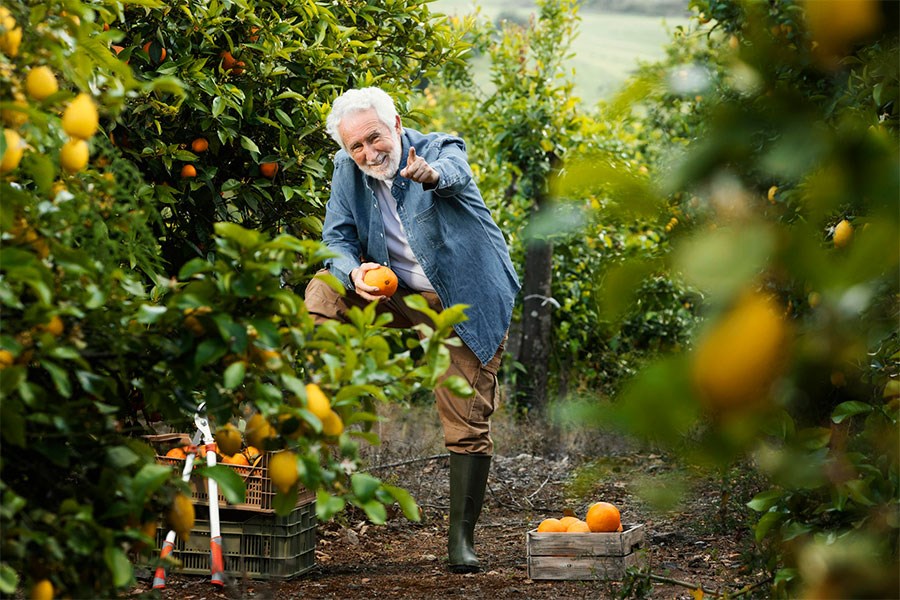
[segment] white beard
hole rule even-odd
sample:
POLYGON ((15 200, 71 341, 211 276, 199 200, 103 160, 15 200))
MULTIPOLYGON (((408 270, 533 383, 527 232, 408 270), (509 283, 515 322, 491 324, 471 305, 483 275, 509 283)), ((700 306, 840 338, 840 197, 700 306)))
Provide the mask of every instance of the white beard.
POLYGON ((402 151, 402 145, 399 134, 392 132, 392 137, 395 145, 389 154, 383 154, 378 157, 380 164, 359 166, 363 173, 369 176, 383 181, 393 179, 399 169, 402 151))

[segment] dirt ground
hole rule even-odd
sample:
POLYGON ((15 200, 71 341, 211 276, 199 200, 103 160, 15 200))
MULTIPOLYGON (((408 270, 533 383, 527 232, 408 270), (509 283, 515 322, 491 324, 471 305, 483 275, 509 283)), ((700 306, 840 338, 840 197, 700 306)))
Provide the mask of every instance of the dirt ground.
POLYGON ((366 522, 361 512, 346 513, 318 527, 314 569, 291 579, 260 581, 231 573, 224 587, 211 586, 209 577, 170 573, 165 591, 153 592, 146 572, 130 595, 183 600, 239 599, 314 599, 367 600, 376 598, 465 599, 651 598, 686 599, 701 597, 695 590, 701 586, 708 597, 756 585, 756 597, 766 597, 766 573, 752 566, 753 538, 746 525, 745 503, 756 491, 742 479, 722 481, 693 476, 683 505, 663 512, 653 511, 637 492, 640 481, 665 482, 676 466, 662 454, 641 448, 617 436, 596 431, 562 432, 531 424, 515 424, 510 417, 499 414, 494 421, 495 452, 483 512, 476 530, 476 548, 485 568, 480 574, 454 575, 446 570, 446 538, 449 501, 448 462, 432 407, 414 407, 408 410, 392 409, 379 426, 383 445, 365 450, 370 473, 413 493, 423 512, 421 523, 410 523, 399 513, 381 527, 366 522), (626 577, 624 581, 554 581, 530 579, 527 566, 526 533, 546 517, 559 517, 567 507, 583 518, 587 506, 598 499, 613 502, 620 508, 625 525, 644 524, 646 533, 639 576, 626 577))

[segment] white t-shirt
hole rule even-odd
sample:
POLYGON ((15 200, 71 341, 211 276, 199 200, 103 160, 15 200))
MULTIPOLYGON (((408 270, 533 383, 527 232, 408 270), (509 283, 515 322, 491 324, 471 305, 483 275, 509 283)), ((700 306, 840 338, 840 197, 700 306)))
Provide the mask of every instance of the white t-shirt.
POLYGON ((408 242, 407 236, 399 217, 396 201, 390 191, 393 180, 375 180, 375 191, 380 201, 379 206, 384 223, 387 249, 391 260, 391 267, 406 286, 415 291, 435 291, 415 256, 408 242))

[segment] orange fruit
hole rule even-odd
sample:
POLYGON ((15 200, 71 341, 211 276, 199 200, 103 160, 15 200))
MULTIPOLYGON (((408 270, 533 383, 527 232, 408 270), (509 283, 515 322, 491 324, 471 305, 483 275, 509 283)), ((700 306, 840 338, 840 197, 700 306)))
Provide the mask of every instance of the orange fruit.
POLYGON ((250 463, 254 462, 261 454, 257 448, 253 446, 247 446, 244 450, 244 454, 250 463))
POLYGON ((565 516, 559 519, 560 522, 563 526, 566 531, 569 526, 578 521, 581 521, 577 517, 571 516, 565 516))
POLYGON ((588 509, 585 520, 591 532, 615 532, 621 525, 620 513, 616 506, 607 502, 597 502, 588 509))
POLYGON ((236 75, 240 75, 243 73, 245 65, 244 61, 236 61, 231 69, 231 72, 236 75))
POLYGON ((228 464, 248 466, 250 464, 246 456, 239 452, 232 455, 227 455, 223 456, 222 461, 220 461, 224 464, 228 464))
POLYGON ((165 47, 160 46, 157 42, 147 41, 143 46, 143 51, 149 55, 152 59, 151 51, 151 47, 160 47, 159 63, 165 60, 167 53, 165 47))
POLYGON ((274 177, 277 173, 279 169, 278 163, 274 162, 266 162, 260 164, 259 168, 261 174, 265 177, 270 179, 274 177))
POLYGON ((182 178, 192 178, 196 177, 197 173, 196 169, 192 164, 187 164, 182 167, 180 174, 182 178))
POLYGON ((191 147, 192 151, 197 154, 205 152, 209 146, 209 142, 204 138, 198 138, 192 141, 191 147))
POLYGON ((373 293, 373 295, 390 297, 396 292, 398 285, 398 279, 395 273, 389 268, 385 266, 380 266, 365 273, 363 279, 365 283, 378 288, 378 291, 373 293))
POLYGON ((185 451, 180 447, 174 447, 167 452, 165 456, 168 458, 181 459, 185 459, 186 455, 185 451))
POLYGON ((566 529, 566 532, 571 533, 590 533, 591 529, 586 522, 581 520, 576 519, 570 523, 566 529))
POLYGON ((538 525, 537 532, 565 532, 566 530, 562 524, 559 519, 553 518, 546 518, 538 525))
POLYGON ((222 66, 224 70, 230 70, 234 67, 237 62, 233 56, 230 51, 223 51, 220 55, 222 59, 222 66))

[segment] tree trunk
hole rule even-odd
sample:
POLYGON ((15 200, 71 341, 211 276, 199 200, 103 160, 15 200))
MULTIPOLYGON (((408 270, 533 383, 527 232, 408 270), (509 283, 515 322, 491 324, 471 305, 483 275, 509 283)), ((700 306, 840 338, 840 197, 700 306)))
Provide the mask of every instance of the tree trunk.
POLYGON ((553 248, 551 240, 536 238, 529 241, 526 247, 523 288, 523 303, 522 332, 518 360, 523 366, 516 395, 518 405, 530 412, 543 412, 548 402, 548 382, 553 303, 549 300, 551 293, 553 248))

